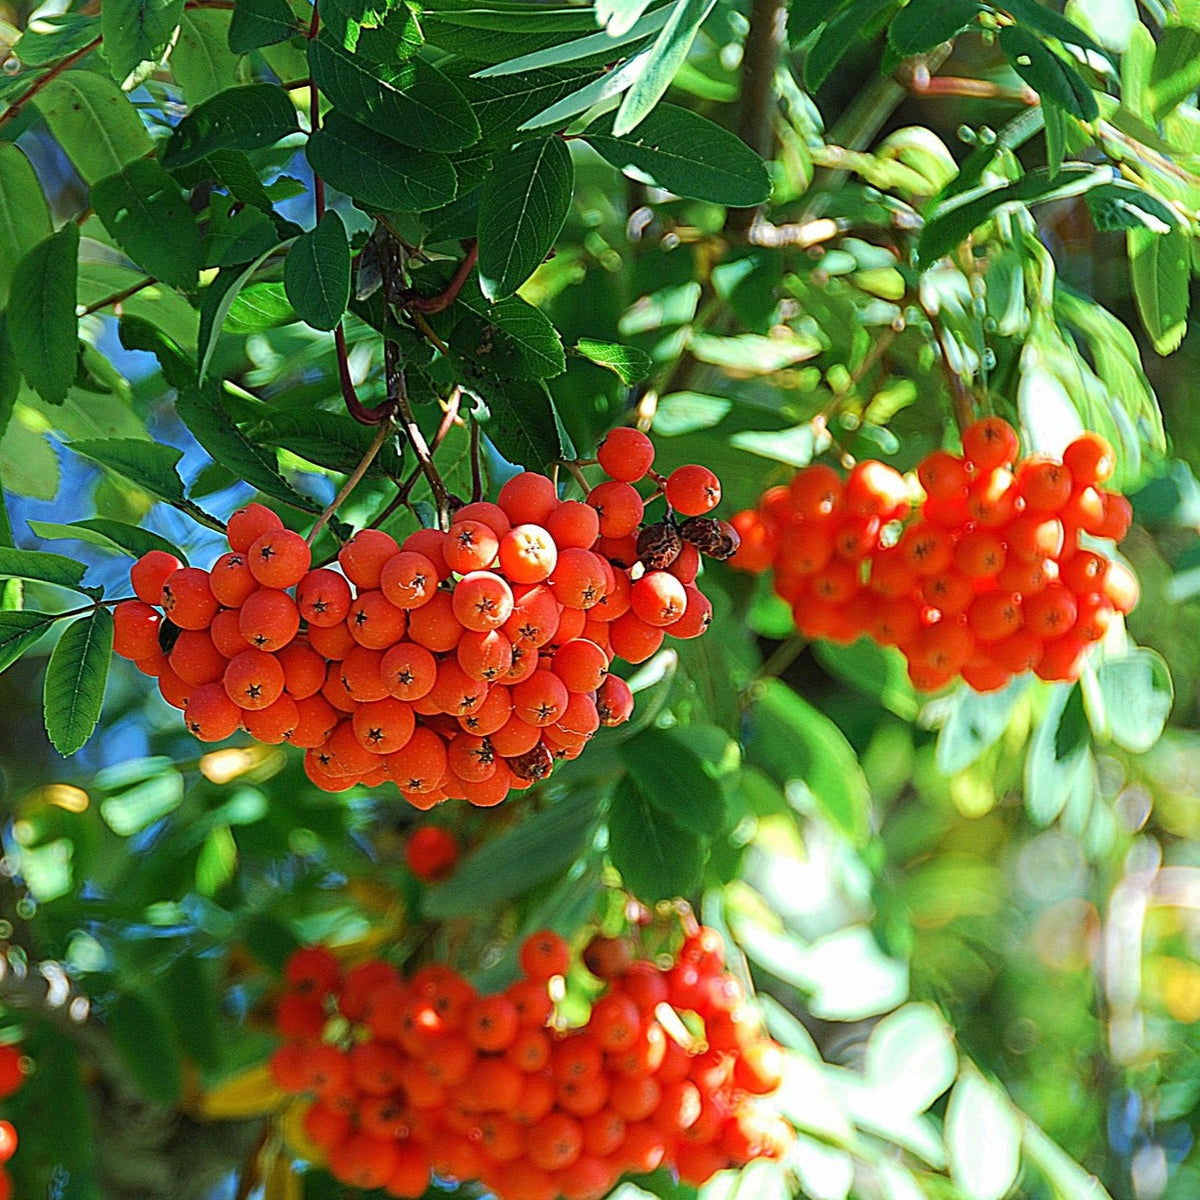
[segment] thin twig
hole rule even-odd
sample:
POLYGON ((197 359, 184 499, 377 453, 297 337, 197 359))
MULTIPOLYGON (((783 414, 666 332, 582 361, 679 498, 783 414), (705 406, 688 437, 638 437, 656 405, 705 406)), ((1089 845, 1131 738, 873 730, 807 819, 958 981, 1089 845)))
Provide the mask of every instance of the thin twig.
POLYGON ((470 457, 472 481, 472 502, 479 502, 483 499, 484 490, 481 455, 482 451, 479 424, 473 417, 469 420, 470 452, 470 457))
MULTIPOLYGON (((316 134, 320 125, 319 90, 315 81, 310 77, 308 82, 309 94, 310 133, 316 134)), ((317 222, 321 220, 325 210, 324 180, 314 171, 313 178, 314 209, 317 222)), ((306 36, 310 42, 317 37, 320 27, 319 5, 314 2, 311 21, 306 36)))
POLYGON ((450 354, 449 348, 428 322, 422 312, 413 309, 409 314, 413 323, 426 339, 431 344, 443 354, 450 354))
POLYGON ((466 254, 458 266, 453 276, 442 292, 430 297, 413 296, 404 300, 403 307, 411 311, 425 313, 437 313, 445 310, 456 300, 478 258, 478 242, 473 240, 466 248, 466 254))
POLYGON ((0 116, 0 127, 8 123, 18 115, 23 106, 52 80, 64 72, 102 44, 102 37, 97 37, 84 46, 68 55, 33 83, 27 92, 9 106, 0 116))
POLYGON ((142 281, 93 303, 82 309, 79 313, 80 317, 89 315, 110 306, 119 304, 158 282, 155 278, 149 277, 142 281))
POLYGON ((359 399, 349 370, 348 351, 343 324, 339 323, 335 329, 335 350, 340 384, 344 402, 351 416, 361 424, 375 425, 387 420, 390 414, 386 405, 371 409, 363 405, 359 399))
POLYGON ((387 420, 380 423, 378 431, 363 457, 353 471, 347 478, 333 500, 319 516, 306 540, 310 546, 315 542, 316 538, 337 509, 347 498, 361 480, 392 432, 391 422, 387 420))
MULTIPOLYGON (((370 527, 378 528, 398 509, 407 504, 410 496, 417 483, 424 474, 419 465, 409 475, 400 486, 396 495, 382 511, 370 523, 370 527)), ((458 418, 458 414, 462 390, 456 387, 449 400, 441 423, 430 445, 431 454, 437 450, 458 418)))
POLYGON ((250 1148, 240 1171, 234 1200, 247 1200, 261 1182, 258 1161, 270 1137, 270 1123, 264 1120, 261 1132, 250 1148))
POLYGON ((417 422, 408 396, 403 371, 400 364, 400 348, 395 342, 385 341, 385 373, 389 408, 399 413, 422 472, 428 481, 434 496, 440 524, 445 525, 449 509, 449 497, 445 484, 432 460, 431 451, 417 422))

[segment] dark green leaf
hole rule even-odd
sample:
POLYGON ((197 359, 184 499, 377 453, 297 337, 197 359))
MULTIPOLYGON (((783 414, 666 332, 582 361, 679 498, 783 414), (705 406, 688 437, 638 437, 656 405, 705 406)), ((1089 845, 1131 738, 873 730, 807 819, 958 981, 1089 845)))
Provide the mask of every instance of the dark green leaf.
POLYGON ((4 670, 36 643, 57 619, 56 615, 30 611, 6 611, 0 611, 0 670, 4 670))
POLYGON ((158 61, 173 38, 184 9, 184 0, 107 0, 100 8, 103 53, 117 82, 122 82, 142 61, 158 61))
POLYGON ((0 439, 9 425, 21 385, 21 377, 7 331, 7 315, 0 309, 0 439))
POLYGON ((61 755, 68 756, 79 750, 89 739, 100 717, 113 643, 113 617, 108 609, 98 607, 89 615, 80 618, 69 625, 52 651, 45 675, 44 700, 46 729, 52 743, 61 755))
POLYGON ((565 98, 602 75, 600 70, 582 70, 578 68, 548 68, 540 70, 532 70, 518 75, 493 78, 472 78, 455 75, 453 79, 470 104, 480 124, 483 143, 490 147, 507 149, 516 138, 523 125, 543 110, 565 98))
POLYGON ((1149 104, 1155 120, 1160 120, 1200 88, 1200 31, 1188 25, 1169 25, 1160 32, 1149 80, 1149 104))
POLYGON ((1060 12, 1055 9, 1041 4, 1034 0, 1004 0, 998 6, 1012 15, 1020 26, 1056 38, 1060 41, 1095 53, 1109 60, 1114 61, 1111 53, 1060 12))
POLYGON ((1083 709, 1081 689, 1076 685, 1055 685, 1048 707, 1035 728, 1024 762, 1024 794, 1026 809, 1032 821, 1039 825, 1048 825, 1057 818, 1077 791, 1091 786, 1093 764, 1086 719, 1078 719, 1083 709))
POLYGON ((396 142, 435 152, 464 149, 478 139, 481 130, 469 104, 447 76, 427 61, 417 58, 401 63, 378 64, 360 58, 322 36, 309 43, 309 62, 313 77, 337 110, 396 142))
POLYGON ((1111 183, 1099 185, 1087 192, 1085 198, 1097 228, 1104 231, 1145 228, 1157 233, 1166 233, 1178 225, 1178 215, 1155 195, 1125 180, 1115 180, 1111 183))
POLYGON ((905 57, 925 52, 953 38, 973 24, 981 9, 976 0, 909 0, 890 24, 888 32, 889 42, 898 53, 905 57))
POLYGON ((220 1065, 222 1057, 222 1030, 218 1020, 219 1002, 210 962, 189 951, 182 954, 168 970, 163 981, 163 991, 176 1037, 185 1052, 202 1068, 211 1071, 220 1065))
POLYGON ((486 403, 489 415, 482 429, 497 450, 508 462, 521 465, 530 470, 541 470, 554 461, 575 458, 574 448, 565 430, 553 401, 544 383, 501 379, 481 370, 469 360, 461 360, 463 386, 486 403))
POLYGON ((238 428, 219 401, 211 393, 188 387, 176 399, 176 411, 200 444, 216 462, 235 471, 241 479, 261 491, 294 507, 311 512, 319 512, 322 506, 310 497, 301 494, 291 487, 279 472, 276 454, 252 443, 238 428))
POLYGON ((296 239, 289 251, 284 266, 284 285, 288 298, 301 318, 313 328, 330 331, 340 323, 349 300, 351 277, 351 251, 344 224, 336 212, 328 209, 314 229, 296 239))
POLYGON ((787 38, 790 45, 795 49, 823 24, 832 19, 845 5, 845 0, 838 0, 831 4, 823 4, 815 0, 792 0, 788 7, 787 26, 787 38))
POLYGON ((1186 331, 1189 302, 1189 236, 1177 227, 1162 235, 1145 228, 1133 228, 1126 233, 1135 301, 1144 326, 1159 354, 1170 354, 1179 347, 1186 331))
POLYGON ((25 254, 13 269, 7 317, 8 335, 18 367, 30 385, 44 399, 53 404, 63 403, 75 378, 78 343, 76 310, 79 227, 69 220, 59 232, 46 239, 25 254))
POLYGON ((67 524, 29 520, 29 526, 38 537, 49 540, 62 539, 75 539, 104 549, 117 551, 135 558, 156 550, 172 554, 186 562, 186 557, 172 542, 148 530, 109 518, 91 518, 67 524))
MULTIPOLYGON (((284 448, 304 459, 323 467, 348 474, 355 469, 364 456, 374 438, 374 431, 343 414, 309 409, 298 409, 290 411, 271 411, 248 432, 254 441, 284 448)), ((394 477, 400 473, 402 465, 401 456, 392 440, 381 449, 372 467, 394 477)))
POLYGON ((177 1104, 182 1090, 182 1074, 178 1047, 171 1033, 168 1021, 159 1004, 144 994, 124 993, 117 998, 106 1013, 106 1027, 141 1090, 149 1099, 172 1108, 177 1104))
POLYGON ((716 0, 676 0, 667 21, 650 50, 645 62, 625 96, 616 114, 613 129, 614 136, 622 137, 628 134, 645 119, 664 94, 687 57, 697 33, 714 6, 716 0))
POLYGON ((1001 48, 1018 75, 1042 97, 1043 101, 1051 103, 1080 120, 1091 121, 1099 114, 1098 104, 1092 91, 1074 68, 1050 49, 1034 34, 1019 26, 1006 26, 1000 30, 999 41, 1001 48))
MULTIPOLYGON (((814 655, 823 667, 904 720, 912 722, 919 712, 920 706, 908 677, 903 657, 895 651, 864 637, 847 646, 825 641, 815 642, 812 648, 814 655)), ((790 637, 794 632, 794 623, 790 606, 780 601, 787 624, 779 633, 790 637)))
POLYGON ((214 151, 226 149, 253 150, 273 145, 281 139, 299 131, 296 111, 284 90, 272 84, 252 84, 225 90, 191 111, 176 127, 161 156, 162 164, 169 169, 176 169, 198 161, 214 151))
POLYGON ((119 173, 94 183, 91 192, 91 203, 107 230, 133 261, 150 275, 173 287, 189 290, 196 288, 200 266, 200 236, 198 226, 186 198, 177 183, 152 160, 138 160, 129 164, 119 173))
POLYGON ((86 569, 85 565, 65 556, 47 552, 0 547, 0 578, 19 578, 53 584, 68 589, 79 590, 86 569))
POLYGON ((274 251, 274 247, 263 251, 255 260, 246 265, 223 266, 215 277, 200 293, 200 319, 198 345, 198 379, 203 382, 216 347, 217 340, 229 310, 243 286, 247 283, 264 260, 274 251))
POLYGON ((387 211, 424 211, 445 205, 456 196, 457 182, 453 166, 445 155, 404 146, 335 111, 328 114, 322 128, 309 139, 307 153, 310 164, 329 184, 367 207, 387 211))
POLYGON ((479 270, 481 290, 493 302, 512 294, 524 283, 550 251, 567 216, 573 193, 574 174, 569 150, 561 138, 551 137, 527 140, 507 155, 501 156, 483 184, 480 200, 479 233, 479 270))
POLYGON ((853 0, 849 7, 842 10, 828 22, 806 54, 804 64, 804 79, 807 87, 811 92, 821 87, 833 69, 862 33, 863 28, 873 22, 880 13, 891 7, 891 0, 853 0))
POLYGON ((26 67, 48 66, 77 51, 81 50, 99 35, 100 15, 86 15, 76 12, 65 12, 58 14, 39 13, 35 28, 27 27, 13 47, 15 54, 26 67))
POLYGON ((118 328, 121 345, 127 350, 139 350, 154 354, 157 359, 164 378, 170 386, 178 389, 196 383, 195 366, 179 347, 160 329, 145 319, 125 313, 120 318, 118 328))
POLYGON ((796 785, 802 785, 801 798, 814 805, 841 831, 860 844, 867 837, 870 808, 870 793, 855 753, 837 726, 778 680, 766 680, 749 714, 745 746, 747 762, 760 768, 781 784, 789 784, 789 800, 796 785))
POLYGON ((631 778, 625 775, 616 785, 610 802, 609 821, 609 853, 627 888, 642 901, 650 904, 689 894, 699 884, 705 856, 705 843, 698 835, 673 821, 651 802, 631 778))
MULTIPOLYGON (((25 153, 12 142, 0 141, 0 312, 7 303, 11 275, 18 260, 53 233, 48 205, 37 177, 25 153)), ((0 371, 0 388, 10 382, 0 371)))
POLYGON ((1152 748, 1161 736, 1173 704, 1174 694, 1170 673, 1164 660, 1156 652, 1139 647, 1123 658, 1106 660, 1096 670, 1097 682, 1104 699, 1111 735, 1116 744, 1133 753, 1144 753, 1152 748))
POLYGON ((254 957, 274 972, 281 973, 288 958, 298 947, 299 943, 287 926, 277 919, 262 913, 249 913, 243 922, 239 931, 241 939, 254 957))
POLYGON ((706 770, 704 760, 685 739, 686 731, 675 732, 649 727, 621 744, 617 753, 642 794, 661 814, 694 833, 706 837, 715 836, 725 820, 725 803, 720 783, 706 770))
POLYGON ((654 362, 643 350, 617 343, 610 343, 583 338, 576 344, 575 350, 590 361, 614 371, 626 385, 632 385, 649 377, 654 362))
POLYGON ((154 146, 138 113, 128 97, 114 82, 103 75, 89 71, 73 70, 54 77, 38 93, 34 101, 58 143, 85 182, 91 183, 120 171, 127 163, 151 154, 154 146))
POLYGON ((222 91, 238 84, 238 56, 229 49, 228 37, 231 20, 229 12, 214 10, 193 9, 183 12, 179 35, 171 55, 170 65, 186 102, 192 106, 202 103, 222 91))
POLYGON ((253 333, 295 322, 300 319, 288 300, 283 283, 253 283, 241 289, 229 309, 222 326, 222 332, 240 335, 253 333))
POLYGON ((478 359, 488 370, 500 376, 522 379, 549 378, 562 373, 566 369, 565 356, 560 337, 550 320, 539 310, 517 296, 511 296, 490 307, 483 303, 456 325, 449 340, 451 347, 459 353, 478 359))
POLYGON ((1053 105, 1046 105, 1043 110, 1045 126, 1045 139, 1048 175, 1051 180, 1056 177, 1063 163, 1065 152, 1066 130, 1065 119, 1062 109, 1053 105))
POLYGON ((752 207, 768 199, 772 187, 764 162, 737 136, 690 110, 662 103, 640 123, 635 134, 612 137, 613 117, 606 117, 588 128, 582 135, 604 159, 632 178, 686 197, 737 207, 752 207))
POLYGON ((228 43, 231 50, 238 54, 244 54, 261 47, 285 41, 299 31, 295 17, 286 0, 236 0, 228 35, 228 43))
POLYGON ((461 861, 451 879, 428 890, 422 901, 423 915, 438 920, 495 910, 569 867, 589 844, 597 817, 598 799, 594 791, 582 788, 571 791, 564 799, 529 817, 501 836, 486 842, 461 861))
POLYGON ((183 455, 180 450, 159 443, 137 439, 95 439, 70 442, 68 448, 115 471, 156 497, 169 503, 180 503, 184 501, 183 483, 177 472, 177 466, 183 455))

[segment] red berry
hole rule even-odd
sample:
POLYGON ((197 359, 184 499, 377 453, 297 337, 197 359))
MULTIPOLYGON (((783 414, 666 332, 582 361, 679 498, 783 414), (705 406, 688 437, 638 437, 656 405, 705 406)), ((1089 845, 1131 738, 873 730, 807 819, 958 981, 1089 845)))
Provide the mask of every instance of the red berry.
POLYGON ((618 427, 609 431, 598 447, 597 456, 601 466, 613 480, 632 483, 642 479, 653 464, 655 453, 653 444, 646 434, 636 429, 625 427, 618 427))
POLYGON ((459 846, 457 838, 447 830, 437 826, 428 825, 417 830, 410 838, 405 848, 405 858, 409 868, 416 877, 426 882, 437 882, 452 873, 459 858, 459 846))
POLYGON ((698 465, 685 465, 674 470, 668 478, 664 490, 668 504, 678 512, 688 516, 703 515, 717 506, 721 498, 721 485, 716 475, 708 468, 698 465))

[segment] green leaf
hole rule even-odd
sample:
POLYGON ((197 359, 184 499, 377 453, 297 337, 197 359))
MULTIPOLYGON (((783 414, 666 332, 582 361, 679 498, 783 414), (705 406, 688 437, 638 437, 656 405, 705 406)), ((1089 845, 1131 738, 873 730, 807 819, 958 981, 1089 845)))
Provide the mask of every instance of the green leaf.
POLYGON ((70 442, 69 448, 127 478, 152 495, 169 503, 181 503, 185 500, 183 483, 177 472, 177 466, 183 456, 182 451, 163 444, 137 439, 96 439, 70 442))
POLYGON ((541 470, 556 460, 575 458, 574 449, 546 385, 542 381, 531 382, 501 378, 479 369, 472 360, 456 360, 462 363, 461 375, 464 388, 482 400, 487 407, 488 415, 481 428, 497 450, 509 463, 522 465, 531 470, 541 470))
POLYGON ((100 802, 101 815, 110 828, 120 837, 133 837, 179 808, 184 798, 183 779, 169 759, 155 757, 120 764, 115 772, 110 767, 97 776, 94 785, 111 793, 100 802))
POLYGON ((686 740, 686 727, 676 732, 649 727, 620 745, 618 755, 643 796, 663 815, 694 833, 706 837, 712 837, 719 831, 725 821, 725 801, 719 781, 706 769, 705 761, 686 740))
POLYGON ((1148 101, 1155 120, 1160 120, 1200 88, 1200 31, 1187 25, 1167 25, 1160 33, 1150 75, 1148 101))
POLYGON ((662 103, 641 122, 635 135, 612 137, 613 119, 607 116, 586 130, 582 136, 606 160, 627 176, 682 196, 735 207, 752 207, 768 199, 772 187, 763 160, 736 135, 687 109, 662 103))
POLYGON ((288 298, 301 318, 313 328, 328 331, 333 330, 341 320, 349 301, 351 278, 351 251, 344 224, 336 212, 330 210, 325 212, 316 228, 296 239, 289 251, 284 266, 284 284, 288 298))
POLYGON ((17 578, 48 583, 68 589, 79 590, 86 569, 85 565, 65 556, 48 552, 0 547, 0 578, 17 578))
POLYGON ((687 57, 700 27, 714 7, 715 0, 675 0, 670 16, 650 50, 644 65, 623 99, 615 117, 613 132, 618 138, 627 135, 645 119, 664 94, 687 57))
POLYGON ((296 18, 286 0, 236 0, 228 35, 228 44, 233 53, 244 54, 265 46, 285 41, 300 31, 296 18))
POLYGON ((615 69, 607 72, 542 110, 521 124, 520 131, 536 130, 549 126, 560 128, 576 116, 626 91, 637 78, 649 59, 650 51, 648 47, 641 50, 615 69))
POLYGON ((76 314, 79 226, 69 220, 59 232, 47 238, 25 254, 13 269, 7 317, 7 332, 17 364, 31 387, 44 399, 53 404, 62 404, 76 376, 78 351, 78 323, 76 314))
POLYGON ((1046 710, 1035 728, 1024 762, 1024 795, 1026 810, 1034 824, 1045 826, 1057 819, 1076 792, 1091 786, 1093 761, 1090 746, 1090 737, 1080 687, 1065 684, 1054 687, 1046 710))
MULTIPOLYGON (((374 438, 374 431, 348 417, 345 413, 337 414, 320 410, 296 409, 291 411, 268 412, 248 433, 254 441, 284 448, 306 460, 326 468, 348 474, 355 470, 374 438)), ((392 439, 380 450, 371 469, 396 478, 402 467, 402 457, 392 439)))
POLYGON ((178 1048, 171 1034, 169 1023, 158 1002, 141 993, 122 993, 105 1013, 105 1022, 109 1034, 124 1059, 139 1087, 148 1099, 171 1108, 177 1104, 182 1091, 182 1074, 178 1048))
POLYGON ((299 317, 288 300, 283 283, 264 282, 251 284, 241 289, 229 309, 221 328, 221 332, 242 335, 258 332, 296 322, 299 317))
POLYGON ((479 217, 479 272, 481 289, 488 300, 500 300, 516 291, 535 270, 550 251, 567 217, 573 193, 574 175, 570 153, 565 143, 556 137, 530 139, 499 158, 482 186, 479 217))
POLYGON ((215 351, 218 338, 228 312, 241 290, 276 247, 265 249, 248 265, 222 266, 214 280, 203 289, 200 296, 200 321, 198 341, 198 358, 197 379, 203 382, 215 351))
POLYGON ((58 620, 56 615, 30 611, 0 610, 0 670, 4 670, 41 639, 42 635, 58 620))
POLYGON ((186 563, 186 557, 172 542, 148 530, 109 518, 91 518, 68 524, 30 520, 28 524, 37 537, 49 540, 73 539, 108 550, 114 550, 135 558, 155 550, 173 554, 186 563))
POLYGON ((815 91, 823 84, 839 61, 861 36, 864 29, 872 24, 882 11, 891 7, 891 0, 856 0, 830 19, 804 57, 804 82, 810 91, 815 91))
POLYGON ((747 762, 760 768, 781 784, 789 784, 789 800, 812 803, 842 832, 861 845, 869 834, 870 792, 853 749, 835 724, 778 680, 765 681, 749 714, 745 744, 747 762))
POLYGON ((999 34, 1000 46, 1013 68, 1022 79, 1039 93, 1044 102, 1049 102, 1082 121, 1092 121, 1099 113, 1098 103, 1091 89, 1075 69, 1045 45, 1037 36, 1026 29, 1016 25, 1002 28, 999 34))
POLYGON ((947 775, 957 774, 978 760, 1002 735, 1009 724, 1013 711, 1027 689, 1028 676, 1016 676, 1005 688, 989 693, 978 693, 964 685, 950 700, 950 711, 940 731, 937 744, 936 759, 939 771, 947 775))
POLYGON ((48 204, 32 166, 22 150, 11 142, 0 141, 0 312, 7 304, 10 280, 16 263, 30 250, 53 233, 48 204))
POLYGON ((89 184, 120 171, 127 163, 150 155, 155 149, 142 121, 129 99, 112 80, 95 72, 72 70, 57 76, 41 89, 34 101, 55 138, 84 181, 89 184))
POLYGON ((1008 12, 1021 26, 1055 38, 1064 43, 1091 51, 1107 59, 1110 63, 1114 61, 1112 54, 1077 25, 1055 9, 1041 4, 1036 0, 1005 0, 997 6, 1008 12))
POLYGON ((192 291, 197 285, 201 259, 199 228, 186 198, 176 181, 152 160, 138 160, 129 164, 118 173, 96 182, 91 189, 91 203, 109 233, 131 258, 150 275, 173 287, 192 291))
POLYGON ((180 32, 170 60, 171 69, 179 84, 185 100, 191 107, 200 104, 224 90, 238 84, 238 56, 229 47, 230 14, 224 11, 208 10, 185 10, 181 18, 180 32))
POLYGON ((184 9, 184 0, 107 0, 100 9, 103 50, 115 80, 120 83, 143 61, 158 61, 174 36, 184 9))
POLYGON ((88 740, 100 718, 113 643, 113 618, 109 609, 97 607, 94 611, 69 625, 52 651, 47 667, 44 686, 44 702, 46 729, 52 743, 61 755, 74 755, 88 740))
POLYGON ((687 895, 699 884, 705 856, 705 843, 698 835, 673 821, 651 802, 631 777, 625 775, 616 785, 611 800, 608 820, 610 857, 628 889, 643 902, 652 903, 687 895))
POLYGON ((82 50, 99 35, 100 16, 72 12, 52 14, 42 12, 24 31, 13 47, 15 54, 26 67, 49 66, 78 51, 82 50))
POLYGON ((470 104, 480 125, 483 144, 507 150, 524 124, 550 106, 557 103, 603 74, 599 69, 568 68, 533 70, 514 76, 505 76, 493 79, 454 76, 454 82, 470 104))
POLYGON ((1127 243, 1135 301, 1143 324, 1158 354, 1170 354, 1179 347, 1186 331, 1189 302, 1189 236, 1177 227, 1164 235, 1137 228, 1128 230, 1127 243))
POLYGON ((212 394, 193 387, 182 391, 176 399, 176 411, 200 444, 216 462, 232 470, 243 480, 264 493, 302 510, 310 512, 321 512, 322 504, 292 488, 279 472, 276 454, 252 443, 238 428, 220 402, 212 394))
POLYGON ((1043 109, 1048 176, 1052 181, 1061 169, 1065 154, 1066 134, 1065 118, 1062 109, 1053 105, 1048 105, 1043 109))
POLYGON ((1152 748, 1161 736, 1173 705, 1174 690, 1167 664, 1156 652, 1138 647, 1125 658, 1104 660, 1096 669, 1097 684, 1104 698, 1110 733, 1116 744, 1133 753, 1144 753, 1152 748))
MULTIPOLYGON (((919 712, 920 704, 909 679, 903 657, 897 652, 864 637, 848 645, 820 641, 813 644, 813 653, 822 666, 905 721, 913 721, 919 712)), ((782 615, 788 624, 778 631, 787 637, 794 633, 794 624, 790 608, 784 603, 782 615)))
POLYGON ((215 1070, 220 1066, 223 1055, 223 1031, 218 1018, 220 1002, 213 975, 212 961, 200 958, 195 951, 184 951, 164 975, 162 990, 176 1038, 186 1054, 205 1070, 215 1070))
POLYGON ((1111 183, 1099 185, 1086 193, 1085 199, 1097 228, 1103 231, 1144 228, 1160 234, 1167 233, 1178 225, 1178 215, 1154 194, 1125 180, 1115 180, 1111 183))
POLYGON ((982 7, 975 0, 909 0, 890 24, 888 34, 889 43, 899 54, 905 57, 925 52, 955 37, 974 23, 982 7))
POLYGON ((566 369, 565 355, 558 332, 543 313, 517 296, 511 296, 493 305, 468 303, 473 313, 460 320, 451 333, 449 344, 458 352, 481 360, 489 371, 501 376, 522 379, 538 379, 556 376, 566 369))
POLYGON ((246 86, 226 89, 191 111, 175 128, 161 155, 162 166, 173 170, 195 163, 214 151, 231 149, 250 150, 271 146, 283 138, 300 131, 296 111, 284 90, 273 84, 251 84, 246 86))
POLYGON ((603 342, 592 339, 581 338, 574 348, 583 357, 616 373, 624 384, 631 386, 649 377, 653 368, 653 361, 647 353, 637 348, 618 343, 603 342))
POLYGON ((1111 1200, 1110 1195, 1093 1175, 1068 1155, 1035 1124, 1027 1118, 1022 1121, 1022 1147, 1026 1160, 1051 1184, 1055 1195, 1065 1200, 1111 1200))
POLYGON ((870 1033, 863 1066, 868 1082, 885 1103, 892 1103, 910 1113, 922 1113, 951 1086, 957 1073, 957 1061, 952 1032, 938 1011, 927 1004, 913 1004, 905 1006, 882 1020, 870 1033))
POLYGON ((424 150, 451 151, 464 149, 480 138, 479 124, 464 96, 444 73, 423 59, 413 58, 401 63, 375 63, 351 53, 322 35, 309 43, 308 57, 313 78, 337 110, 390 139, 424 150))
POLYGON ((945 1133, 951 1176, 967 1200, 1002 1200, 1016 1179, 1019 1163, 1020 1129, 1017 1116, 1007 1098, 974 1070, 964 1070, 951 1093, 946 1112, 945 1133))
POLYGON ((457 191, 457 179, 451 161, 443 154, 404 146, 333 110, 327 114, 324 125, 308 140, 307 155, 312 168, 332 186, 367 207, 387 211, 425 211, 439 207, 454 199, 457 191))
POLYGON ((437 920, 474 915, 482 911, 495 911, 541 883, 565 871, 589 845, 595 827, 599 805, 596 793, 589 788, 574 789, 562 800, 546 807, 495 839, 486 842, 463 859, 450 879, 428 890, 422 900, 422 915, 437 920))

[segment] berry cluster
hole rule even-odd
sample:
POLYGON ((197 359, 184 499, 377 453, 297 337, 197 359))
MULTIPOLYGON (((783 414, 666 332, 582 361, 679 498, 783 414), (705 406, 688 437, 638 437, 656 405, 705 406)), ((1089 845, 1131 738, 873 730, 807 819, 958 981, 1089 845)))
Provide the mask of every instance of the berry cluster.
MULTIPOLYGON (((25 1064, 21 1049, 18 1045, 6 1044, 0 1046, 0 1099, 6 1099, 15 1093, 23 1084, 25 1075, 25 1064)), ((12 1180, 5 1166, 17 1149, 18 1139, 14 1126, 8 1120, 0 1120, 0 1200, 9 1200, 14 1193, 12 1180)))
POLYGON ((520 956, 524 977, 501 993, 482 996, 453 968, 424 966, 407 979, 383 961, 371 960, 343 974, 335 957, 320 948, 297 951, 286 968, 291 990, 279 1002, 276 1023, 287 1040, 272 1058, 273 1073, 284 1090, 314 1097, 302 1124, 340 1182, 401 1197, 421 1197, 433 1175, 459 1181, 478 1180, 503 1200, 600 1200, 624 1173, 672 1166, 683 1180, 697 1185, 722 1168, 784 1154, 792 1139, 790 1128, 758 1101, 781 1082, 782 1050, 764 1035, 739 983, 723 968, 723 943, 711 929, 689 935, 670 967, 634 958, 626 942, 599 938, 584 959, 607 983, 583 1027, 565 1030, 555 1024, 550 980, 569 969, 569 948, 559 935, 543 930, 524 942, 520 956))
POLYGON ((136 599, 116 606, 115 650, 158 679, 163 698, 184 711, 187 728, 204 741, 221 740, 242 727, 260 742, 303 746, 308 777, 328 791, 393 781, 410 802, 423 810, 450 796, 488 807, 548 776, 557 758, 575 758, 598 727, 627 721, 634 703, 629 687, 608 670, 615 657, 639 663, 657 651, 666 633, 686 639, 704 632, 712 607, 695 583, 701 553, 727 558, 737 547, 731 526, 704 515, 720 501, 720 483, 705 466, 682 466, 665 478, 651 472, 654 448, 644 433, 614 429, 600 448, 599 461, 611 477, 590 490, 586 502, 560 499, 549 477, 526 471, 503 484, 497 503, 477 502, 458 509, 449 530, 420 529, 400 544, 381 530, 364 529, 340 549, 337 569, 312 566, 309 545, 267 508, 254 503, 232 515, 227 531, 230 549, 205 572, 158 550, 141 557, 131 572, 136 599), (667 519, 642 529, 645 502, 633 484, 649 474, 667 498, 667 519))
POLYGON ((1105 635, 1115 613, 1129 613, 1138 600, 1137 580, 1124 565, 1081 543, 1081 535, 1119 542, 1129 529, 1132 508, 1122 495, 1102 489, 1114 468, 1113 449, 1098 435, 1086 433, 1067 446, 1061 461, 1042 455, 1019 456, 1017 432, 1001 418, 984 418, 963 432, 963 456, 939 449, 928 455, 916 469, 925 497, 912 513, 907 482, 897 471, 875 460, 860 461, 844 479, 833 468, 818 464, 801 471, 788 486, 769 489, 755 510, 740 511, 731 521, 743 540, 730 565, 755 573, 774 567, 774 590, 791 604, 797 629, 809 637, 850 643, 863 634, 904 652, 913 684, 923 690, 936 690, 960 675, 977 691, 999 690, 1013 675, 1032 670, 1044 680, 1076 679, 1088 647, 1105 635))

